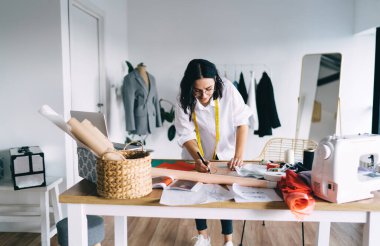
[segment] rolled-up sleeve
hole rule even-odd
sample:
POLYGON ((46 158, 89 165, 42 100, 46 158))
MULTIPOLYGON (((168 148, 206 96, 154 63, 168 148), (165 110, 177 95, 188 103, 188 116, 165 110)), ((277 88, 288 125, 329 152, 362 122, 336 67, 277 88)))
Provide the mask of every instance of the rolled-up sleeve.
POLYGON ((234 127, 236 127, 242 125, 249 125, 249 117, 252 116, 252 111, 249 107, 249 106, 244 103, 243 99, 237 90, 231 86, 230 85, 227 89, 228 93, 232 96, 233 120, 234 127))
POLYGON ((183 109, 180 107, 178 103, 177 102, 175 113, 175 122, 176 132, 178 136, 178 140, 177 141, 180 147, 182 147, 184 143, 185 143, 190 140, 196 139, 195 129, 194 125, 192 121, 190 123, 189 119, 189 115, 184 113, 183 109))

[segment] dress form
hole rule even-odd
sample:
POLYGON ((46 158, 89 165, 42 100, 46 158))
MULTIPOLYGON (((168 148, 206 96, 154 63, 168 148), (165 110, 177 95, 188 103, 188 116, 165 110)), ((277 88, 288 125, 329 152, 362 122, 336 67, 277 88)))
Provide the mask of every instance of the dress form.
POLYGON ((140 63, 136 68, 137 71, 144 81, 147 87, 149 88, 149 81, 148 74, 146 70, 146 66, 142 63, 140 63))

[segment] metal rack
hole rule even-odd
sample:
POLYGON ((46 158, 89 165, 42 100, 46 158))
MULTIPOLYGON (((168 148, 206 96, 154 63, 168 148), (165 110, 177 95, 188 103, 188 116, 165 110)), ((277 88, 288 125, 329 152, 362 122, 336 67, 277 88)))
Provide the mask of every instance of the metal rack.
POLYGON ((289 149, 294 149, 294 160, 297 162, 303 162, 303 151, 306 149, 316 149, 317 143, 312 140, 299 139, 281 138, 272 138, 266 143, 263 149, 257 159, 262 160, 268 160, 284 162, 285 160, 285 152, 289 149))

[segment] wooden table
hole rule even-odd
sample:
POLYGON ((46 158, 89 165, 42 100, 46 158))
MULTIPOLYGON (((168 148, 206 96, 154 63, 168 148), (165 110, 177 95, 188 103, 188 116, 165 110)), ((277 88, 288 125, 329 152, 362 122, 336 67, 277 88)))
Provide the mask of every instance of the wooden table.
POLYGON ((39 198, 39 210, 35 212, 35 205, 17 204, 7 204, 1 203, 0 208, 0 222, 36 222, 40 224, 41 240, 41 246, 50 246, 50 238, 54 236, 57 232, 55 224, 62 219, 61 205, 58 202, 59 188, 59 184, 64 180, 60 177, 50 177, 46 176, 46 186, 42 187, 38 187, 19 190, 14 190, 14 188, 12 180, 0 180, 0 192, 3 193, 9 192, 16 193, 22 196, 26 194, 36 194, 39 198), (52 210, 54 218, 54 223, 50 219, 50 210, 52 210))
MULTIPOLYGON (((68 212, 69 234, 69 239, 70 245, 87 245, 87 227, 86 214, 115 216, 115 246, 127 245, 127 216, 139 217, 184 218, 226 219, 239 220, 295 221, 295 217, 283 202, 239 203, 231 201, 206 204, 191 206, 168 206, 160 205, 159 202, 162 191, 156 189, 149 195, 139 199, 123 200, 105 199, 97 196, 96 191, 96 186, 92 183, 86 180, 82 180, 71 188, 60 195, 59 202, 67 204, 68 212)), ((354 202, 342 204, 337 204, 326 202, 321 200, 317 200, 314 212, 309 216, 304 221, 319 222, 318 235, 316 238, 316 245, 329 245, 330 229, 330 222, 364 223, 363 238, 363 245, 377 246, 380 245, 380 235, 377 231, 380 226, 380 192, 375 192, 375 198, 354 202)))

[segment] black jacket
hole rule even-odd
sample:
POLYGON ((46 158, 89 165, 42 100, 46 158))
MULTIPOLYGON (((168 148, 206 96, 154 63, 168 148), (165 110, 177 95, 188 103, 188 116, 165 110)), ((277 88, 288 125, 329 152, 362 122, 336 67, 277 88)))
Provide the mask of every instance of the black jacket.
POLYGON ((272 85, 271 80, 266 72, 264 72, 257 86, 256 95, 256 101, 258 117, 259 126, 258 130, 253 133, 260 136, 258 137, 262 137, 266 135, 272 135, 272 128, 276 128, 281 126, 280 120, 279 120, 276 107, 273 89, 272 85))

